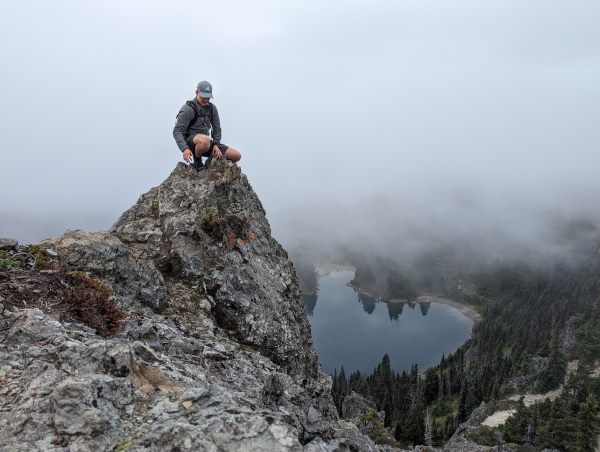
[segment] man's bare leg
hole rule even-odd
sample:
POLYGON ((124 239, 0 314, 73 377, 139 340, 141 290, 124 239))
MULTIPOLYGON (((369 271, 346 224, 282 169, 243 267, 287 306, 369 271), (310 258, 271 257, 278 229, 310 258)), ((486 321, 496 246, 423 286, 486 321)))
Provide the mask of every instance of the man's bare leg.
POLYGON ((228 147, 224 154, 225 158, 234 162, 240 161, 241 157, 241 153, 235 149, 230 147, 228 147))
POLYGON ((193 142, 195 146, 194 153, 195 158, 200 158, 203 154, 209 150, 211 139, 206 135, 198 134, 193 137, 193 142))

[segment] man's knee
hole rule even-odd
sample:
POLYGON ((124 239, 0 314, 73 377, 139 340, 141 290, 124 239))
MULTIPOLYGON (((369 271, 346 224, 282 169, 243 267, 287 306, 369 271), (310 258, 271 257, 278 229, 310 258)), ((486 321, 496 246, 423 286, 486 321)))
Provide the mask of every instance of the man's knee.
POLYGON ((241 153, 235 149, 234 149, 230 147, 226 150, 225 156, 227 159, 236 162, 240 160, 241 158, 241 153))
POLYGON ((193 141, 195 148, 194 150, 197 157, 209 150, 211 139, 206 135, 198 134, 193 137, 193 141))
POLYGON ((206 135, 202 134, 198 134, 193 137, 193 143, 197 145, 198 144, 203 144, 210 145, 210 137, 206 135))

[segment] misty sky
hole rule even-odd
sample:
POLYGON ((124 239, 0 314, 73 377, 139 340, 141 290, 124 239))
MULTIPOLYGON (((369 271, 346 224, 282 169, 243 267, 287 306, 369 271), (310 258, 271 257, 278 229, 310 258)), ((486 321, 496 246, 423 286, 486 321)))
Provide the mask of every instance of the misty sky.
POLYGON ((181 156, 171 134, 177 110, 192 95, 198 80, 211 80, 223 127, 223 141, 243 152, 241 166, 263 202, 275 236, 290 245, 298 240, 351 240, 417 236, 426 241, 447 234, 465 237, 491 231, 515 243, 543 236, 548 219, 585 217, 596 223, 600 218, 600 8, 599 0, 487 1, 240 1, 3 1, 0 17, 0 192, 0 235, 31 241, 61 234, 65 228, 106 229, 142 194, 165 179, 181 156))

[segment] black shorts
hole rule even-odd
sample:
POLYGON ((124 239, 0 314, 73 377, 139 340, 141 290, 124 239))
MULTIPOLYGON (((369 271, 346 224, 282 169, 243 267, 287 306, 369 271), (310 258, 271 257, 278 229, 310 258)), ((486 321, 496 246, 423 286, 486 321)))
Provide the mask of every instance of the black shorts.
MULTIPOLYGON (((186 143, 195 156, 195 146, 193 142, 193 138, 192 136, 187 139, 186 138, 186 143)), ((204 157, 208 157, 212 155, 212 150, 214 146, 215 143, 211 140, 211 142, 209 148, 206 152, 201 155, 204 157)), ((221 143, 217 144, 217 145, 220 151, 224 154, 228 148, 228 146, 221 143)))

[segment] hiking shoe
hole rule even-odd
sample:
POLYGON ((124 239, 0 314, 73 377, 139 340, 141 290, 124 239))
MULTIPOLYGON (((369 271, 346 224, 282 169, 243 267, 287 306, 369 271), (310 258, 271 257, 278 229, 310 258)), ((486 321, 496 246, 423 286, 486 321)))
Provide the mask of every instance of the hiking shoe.
POLYGON ((205 169, 205 167, 203 163, 202 164, 202 160, 199 156, 198 158, 195 157, 193 161, 192 165, 198 172, 205 169))

